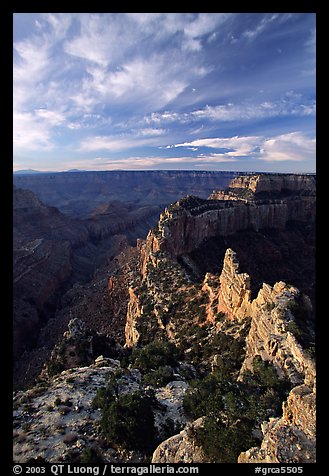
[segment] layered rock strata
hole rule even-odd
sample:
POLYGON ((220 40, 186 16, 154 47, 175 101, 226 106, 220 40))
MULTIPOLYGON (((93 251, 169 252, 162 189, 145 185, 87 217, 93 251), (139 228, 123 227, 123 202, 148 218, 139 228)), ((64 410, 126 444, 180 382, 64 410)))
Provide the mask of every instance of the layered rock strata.
POLYGON ((150 247, 153 251, 166 250, 174 257, 189 253, 195 249, 205 240, 215 236, 228 236, 243 230, 253 230, 258 231, 265 228, 284 229, 289 221, 295 221, 310 223, 315 222, 315 178, 311 176, 294 175, 269 177, 261 175, 238 178, 230 184, 228 191, 215 192, 206 200, 193 196, 189 196, 168 207, 161 215, 157 228, 151 231, 147 238, 150 247), (266 191, 267 196, 262 198, 260 194, 266 191))
POLYGON ((247 188, 254 193, 267 192, 301 192, 305 193, 309 192, 313 194, 315 193, 316 183, 315 175, 309 174, 255 174, 257 175, 245 176, 240 176, 233 179, 228 187, 238 189, 247 188))
MULTIPOLYGON (((250 288, 250 279, 247 273, 240 273, 238 258, 232 249, 227 249, 225 256, 222 272, 219 277, 210 274, 206 275, 202 289, 209 295, 209 302, 207 319, 214 322, 214 315, 222 311, 227 316, 215 325, 223 332, 227 332, 236 338, 241 338, 241 333, 250 328, 246 339, 246 353, 238 379, 243 380, 246 371, 253 371, 253 361, 257 356, 273 365, 278 373, 279 378, 288 378, 293 387, 283 405, 283 415, 279 418, 273 418, 262 424, 263 439, 260 448, 254 447, 239 456, 238 462, 242 463, 315 462, 316 443, 315 439, 316 421, 316 412, 315 363, 310 351, 302 347, 298 340, 298 326, 293 312, 301 305, 305 311, 310 311, 310 302, 306 296, 302 296, 298 289, 283 282, 278 282, 272 287, 265 283, 255 299, 251 299, 250 288), (232 322, 229 327, 226 322, 232 322)), ((195 445, 191 432, 187 428, 179 434, 162 443, 154 453, 153 460, 164 463, 183 462, 206 462, 206 458, 195 445), (195 451, 195 459, 190 455, 195 451)), ((203 424, 200 419, 195 425, 203 424)))
MULTIPOLYGON (((250 300, 249 276, 245 273, 240 273, 238 260, 234 252, 229 248, 225 255, 224 263, 217 292, 218 309, 225 311, 229 319, 240 321, 245 319, 250 320, 250 330, 246 339, 246 355, 240 371, 239 379, 242 380, 246 370, 253 371, 253 361, 256 356, 260 356, 263 361, 272 362, 280 377, 287 377, 294 386, 289 395, 287 401, 283 403, 283 417, 273 418, 262 424, 263 440, 260 448, 253 448, 240 455, 238 463, 246 463, 315 462, 316 454, 316 411, 315 362, 309 350, 303 348, 294 334, 299 334, 294 312, 301 308, 306 312, 310 312, 311 305, 307 296, 302 296, 296 288, 280 281, 272 287, 264 283, 255 300, 250 300)), ((212 293, 216 292, 214 287, 212 293)))

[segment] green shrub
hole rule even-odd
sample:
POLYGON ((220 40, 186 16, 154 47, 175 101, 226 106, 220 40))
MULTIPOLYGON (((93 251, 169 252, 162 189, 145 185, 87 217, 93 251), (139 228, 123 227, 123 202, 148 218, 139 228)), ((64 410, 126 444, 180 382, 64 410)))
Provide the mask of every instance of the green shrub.
POLYGON ((60 397, 56 397, 55 402, 54 400, 54 405, 57 406, 62 405, 63 403, 60 397))
POLYGON ((50 377, 54 376, 60 373, 64 370, 65 370, 65 366, 62 362, 58 361, 49 361, 47 365, 47 367, 48 373, 50 377))
MULTIPOLYGON (((196 431, 195 437, 197 444, 201 446, 211 462, 228 463, 236 463, 239 454, 258 443, 253 436, 253 431, 262 422, 270 417, 279 416, 282 410, 282 402, 286 397, 291 387, 287 380, 279 378, 273 366, 268 362, 263 362, 260 357, 255 358, 253 363, 254 373, 248 372, 244 373, 244 382, 237 382, 229 371, 229 367, 225 368, 227 361, 219 356, 222 361, 215 371, 192 383, 190 388, 185 394, 183 403, 185 412, 192 418, 205 417, 204 426, 196 431)), ((220 336, 215 340, 229 343, 220 336)))
POLYGON ((107 389, 104 387, 100 387, 102 388, 98 388, 95 396, 92 402, 92 407, 95 409, 101 408, 102 409, 104 407, 108 400, 107 393, 107 389))
POLYGON ((82 464, 99 464, 104 462, 104 461, 96 450, 92 448, 89 447, 84 449, 80 456, 80 461, 78 461, 82 464))
POLYGON ((199 428, 196 433, 196 440, 198 444, 202 445, 203 450, 212 463, 237 463, 237 459, 240 453, 253 446, 257 443, 251 435, 250 423, 239 420, 229 424, 223 423, 219 418, 215 418, 212 416, 208 416, 205 420, 203 428, 199 428))
POLYGON ((166 386, 169 382, 173 380, 173 371, 171 367, 167 365, 159 367, 155 370, 148 373, 143 376, 143 383, 147 385, 152 385, 156 387, 166 386))
POLYGON ((131 394, 123 394, 103 408, 102 414, 101 425, 102 430, 108 441, 112 444, 120 446, 130 450, 139 450, 151 453, 157 445, 156 436, 156 430, 154 424, 154 417, 152 409, 154 402, 152 398, 144 393, 140 392, 136 392, 131 394))
POLYGON ((150 372, 153 368, 153 370, 163 366, 176 366, 181 355, 179 350, 173 343, 166 341, 161 341, 157 340, 148 344, 141 348, 138 348, 133 351, 131 359, 133 363, 133 366, 138 368, 143 372, 150 372))

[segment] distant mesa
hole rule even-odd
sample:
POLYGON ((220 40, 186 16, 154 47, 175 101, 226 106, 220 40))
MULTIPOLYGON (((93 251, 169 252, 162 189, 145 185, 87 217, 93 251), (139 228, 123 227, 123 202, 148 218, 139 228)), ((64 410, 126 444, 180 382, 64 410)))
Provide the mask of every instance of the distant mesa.
POLYGON ((75 172, 73 173, 78 172, 85 172, 85 170, 77 169, 70 169, 65 172, 71 172, 69 173, 75 172))
POLYGON ((17 175, 36 174, 43 173, 45 173, 37 170, 29 169, 23 169, 21 170, 14 171, 14 174, 17 175))

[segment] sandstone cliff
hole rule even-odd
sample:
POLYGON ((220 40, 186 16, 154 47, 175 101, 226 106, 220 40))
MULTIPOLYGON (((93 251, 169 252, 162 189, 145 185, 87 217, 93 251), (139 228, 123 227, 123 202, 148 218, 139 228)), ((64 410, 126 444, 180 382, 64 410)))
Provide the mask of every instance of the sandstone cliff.
POLYGON ((204 240, 216 236, 227 236, 243 230, 253 230, 258 231, 265 228, 284 229, 289 221, 295 221, 309 223, 315 221, 315 180, 313 176, 306 176, 292 175, 287 178, 279 176, 270 177, 260 175, 256 176, 238 178, 230 184, 229 192, 221 192, 213 193, 207 201, 193 196, 189 196, 168 207, 161 216, 157 228, 149 233, 148 238, 153 250, 166 250, 173 256, 179 256, 190 252, 198 247, 204 240), (242 200, 237 190, 251 191, 251 194, 243 195, 242 200), (264 191, 268 192, 266 198, 258 198, 259 193, 264 191), (279 197, 275 192, 280 192, 279 197))
POLYGON ((273 418, 262 424, 263 439, 260 447, 254 447, 245 452, 241 453, 238 459, 238 463, 312 463, 316 462, 316 400, 315 391, 309 385, 302 385, 296 387, 291 391, 287 400, 283 405, 283 416, 280 418, 273 418))
MULTIPOLYGON (((241 271, 236 252, 227 248, 219 276, 207 272, 199 291, 208 297, 203 313, 206 322, 212 323, 218 331, 227 333, 237 339, 246 334, 245 355, 238 378, 242 382, 246 371, 253 371, 253 361, 257 357, 274 366, 279 378, 287 378, 293 387, 283 406, 283 417, 273 418, 262 424, 263 438, 259 449, 255 447, 239 456, 239 462, 288 462, 315 461, 315 367, 313 354, 314 332, 312 321, 312 306, 309 298, 301 293, 295 286, 279 281, 268 284, 262 283, 256 294, 252 291, 250 274, 241 271), (218 320, 220 314, 226 317, 218 320)), ((259 176, 238 178, 230 184, 229 190, 208 201, 190 196, 174 204, 162 214, 157 228, 150 231, 145 243, 140 245, 142 282, 149 284, 150 263, 153 270, 159 270, 159 261, 176 259, 187 269, 193 271, 194 263, 190 258, 198 247, 210 237, 229 237, 239 231, 248 230, 279 229, 283 232, 291 221, 314 226, 315 212, 315 178, 311 176, 290 176, 259 176)), ((178 461, 185 449, 188 453, 195 443, 182 433, 161 444, 153 458, 166 462, 178 461)), ((129 329, 134 330, 139 319, 143 318, 140 308, 136 316, 132 306, 126 328, 128 345, 136 345, 141 336, 137 332, 129 341, 129 329)), ((164 328, 169 338, 177 338, 179 313, 167 315, 164 328)), ((189 285, 187 276, 183 285, 185 300, 189 299, 189 285)), ((135 306, 139 299, 138 286, 133 293, 135 306)), ((152 300, 151 314, 159 302, 158 298, 152 300)), ((165 295, 167 290, 162 288, 160 295, 165 295)), ((174 286, 173 297, 178 292, 174 286)), ((305 253, 313 252, 310 247, 305 253)), ((192 322, 197 322, 191 314, 192 322)))
POLYGON ((300 333, 294 312, 303 310, 305 318, 310 309, 310 303, 306 296, 301 296, 297 289, 282 282, 278 282, 272 287, 265 283, 254 300, 250 301, 248 294, 248 275, 241 279, 236 258, 231 250, 227 250, 222 274, 220 280, 219 307, 229 311, 229 315, 234 316, 238 319, 245 316, 251 320, 250 330, 246 340, 246 355, 240 371, 240 379, 243 379, 244 372, 252 369, 252 363, 256 355, 260 356, 262 360, 271 362, 282 377, 286 375, 295 387, 291 391, 287 400, 283 405, 283 418, 272 419, 262 425, 263 440, 260 448, 254 448, 240 455, 239 462, 270 463, 290 462, 294 463, 303 462, 314 462, 316 457, 315 437, 316 433, 316 413, 315 362, 309 350, 302 347, 298 340, 300 333))
MULTIPOLYGON (((238 463, 315 462, 315 363, 310 350, 304 349, 298 341, 299 335, 297 321, 293 313, 300 305, 307 312, 310 306, 309 300, 295 288, 279 281, 272 287, 264 283, 256 298, 252 300, 250 294, 249 275, 240 272, 236 254, 229 248, 225 255, 224 264, 219 279, 212 275, 206 275, 202 289, 209 295, 209 301, 207 318, 214 323, 214 316, 219 312, 225 312, 226 317, 216 324, 217 329, 230 334, 239 339, 245 329, 249 329, 246 339, 246 351, 238 380, 243 380, 245 371, 253 371, 252 364, 256 356, 273 365, 281 378, 287 377, 294 386, 289 395, 287 401, 283 403, 283 417, 273 418, 262 424, 263 439, 260 448, 252 448, 239 456, 238 463)), ((161 444, 153 455, 153 461, 170 463, 177 462, 206 462, 207 458, 200 451, 191 437, 191 431, 185 430, 161 444), (196 451, 194 458, 190 455, 196 451)), ((198 428, 202 421, 195 422, 198 428)))
POLYGON ((284 193, 295 192, 311 193, 314 194, 316 186, 316 179, 314 175, 290 174, 256 174, 258 175, 246 176, 240 176, 233 179, 230 183, 229 188, 237 188, 239 189, 246 188, 257 194, 261 192, 280 192, 284 193))

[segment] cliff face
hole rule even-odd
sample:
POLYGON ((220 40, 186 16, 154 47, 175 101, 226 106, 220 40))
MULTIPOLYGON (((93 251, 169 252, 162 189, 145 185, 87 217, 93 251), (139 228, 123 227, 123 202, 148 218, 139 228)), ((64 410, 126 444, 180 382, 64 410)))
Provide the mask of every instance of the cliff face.
MULTIPOLYGON (((240 455, 238 459, 239 463, 285 463, 314 462, 316 458, 316 414, 315 363, 310 350, 303 348, 299 341, 298 320, 293 314, 301 305, 305 312, 310 312, 310 304, 307 296, 301 296, 297 289, 280 281, 272 287, 264 283, 256 298, 252 300, 250 296, 249 278, 248 274, 240 272, 238 259, 233 250, 228 249, 225 255, 224 264, 219 279, 210 274, 206 275, 202 289, 209 297, 206 319, 214 323, 214 316, 221 312, 225 312, 225 317, 216 325, 217 329, 228 333, 239 340, 245 329, 249 329, 246 339, 245 355, 237 381, 243 381, 246 371, 253 371, 253 362, 256 356, 272 364, 281 378, 287 378, 293 386, 286 401, 282 404, 283 412, 282 417, 264 421, 261 427, 263 435, 261 447, 254 447, 240 455)), ((162 443, 153 455, 153 460, 164 463, 183 462, 207 462, 207 458, 193 440, 192 426, 201 427, 203 422, 199 420, 179 434, 162 443)))
POLYGON ((87 230, 80 224, 72 224, 72 220, 60 213, 57 209, 45 206, 38 199, 31 191, 23 190, 14 188, 13 201, 13 255, 14 261, 13 265, 14 299, 14 352, 17 359, 29 342, 33 343, 46 305, 55 305, 49 301, 53 299, 63 282, 67 280, 72 270, 72 259, 73 247, 84 241, 88 237, 87 230))
MULTIPOLYGON (((79 296, 84 307, 83 312, 74 305, 74 311, 79 318, 83 313, 87 320, 90 315, 89 309, 95 310, 96 305, 104 310, 103 299, 98 299, 98 305, 90 295, 90 290, 85 289, 85 296, 73 285, 77 283, 86 284, 92 279, 96 268, 109 264, 125 248, 129 247, 128 241, 134 243, 137 237, 146 237, 147 230, 157 221, 159 214, 159 207, 153 205, 137 208, 133 204, 108 203, 94 212, 93 216, 83 220, 70 217, 60 212, 57 208, 45 205, 31 190, 20 189, 13 186, 13 238, 14 340, 14 353, 15 359, 14 380, 20 385, 33 381, 42 362, 36 363, 44 358, 44 348, 54 344, 54 339, 59 338, 63 325, 67 324, 69 318, 63 310, 66 306, 63 297, 64 292, 71 287, 76 294, 76 301, 79 296), (55 317, 57 321, 57 326, 50 325, 54 334, 50 339, 44 339, 40 333, 42 328, 47 335, 48 320, 55 317), (41 351, 37 356, 36 347, 41 351)), ((99 322, 99 308, 93 321, 101 325, 102 330, 108 326, 108 317, 99 322)))
POLYGON ((306 314, 310 309, 310 303, 306 296, 301 296, 297 289, 282 282, 277 283, 272 287, 264 283, 257 296, 252 302, 248 298, 248 280, 246 275, 242 281, 238 268, 236 257, 231 250, 227 250, 222 274, 220 280, 220 289, 218 295, 219 307, 227 309, 231 315, 238 319, 242 316, 251 320, 250 330, 246 340, 246 355, 240 371, 240 377, 243 381, 245 370, 252 370, 252 362, 257 355, 264 361, 272 362, 281 377, 287 376, 291 383, 296 386, 290 391, 287 401, 283 403, 283 416, 279 418, 273 418, 262 425, 263 440, 260 448, 253 448, 240 455, 238 462, 242 463, 251 462, 255 463, 306 462, 315 461, 316 411, 315 362, 311 355, 310 351, 302 347, 298 340, 300 335, 296 318, 293 314, 302 308, 306 314), (232 297, 232 290, 234 296, 239 299, 227 299, 227 295, 232 297))
POLYGON ((173 257, 189 253, 196 248, 205 240, 215 236, 228 236, 244 230, 253 230, 257 231, 268 228, 277 229, 284 229, 289 221, 297 221, 307 223, 315 222, 315 181, 313 176, 292 176, 285 179, 280 176, 270 177, 257 176, 237 178, 231 182, 229 191, 214 192, 209 200, 205 200, 190 196, 179 201, 165 210, 161 216, 157 228, 149 234, 148 239, 152 244, 154 251, 161 249, 168 251, 173 257), (266 192, 268 196, 261 199, 257 196, 262 192, 266 192))
POLYGON ((257 194, 261 192, 292 192, 315 193, 316 182, 315 176, 311 175, 291 174, 262 174, 260 175, 256 175, 244 177, 242 176, 235 178, 231 181, 229 187, 235 189, 248 189, 254 193, 257 194))
POLYGON ((245 452, 241 453, 238 459, 238 463, 279 463, 286 462, 295 464, 308 462, 313 463, 316 461, 316 409, 315 392, 308 385, 302 385, 295 388, 291 391, 287 400, 283 406, 283 414, 282 418, 273 418, 262 424, 263 440, 260 447, 254 447, 245 452))
MULTIPOLYGON (((226 251, 219 275, 207 273, 200 285, 192 285, 187 275, 178 286, 174 278, 164 287, 163 266, 167 271, 167 280, 173 272, 168 269, 169 262, 174 270, 178 262, 193 272, 194 263, 190 258, 201 243, 212 243, 209 237, 225 237, 228 243, 230 235, 238 237, 243 230, 252 231, 257 237, 257 232, 270 229, 282 231, 282 236, 289 240, 289 233, 284 235, 288 224, 294 222, 314 227, 315 211, 315 177, 303 176, 278 177, 278 183, 271 177, 244 177, 235 181, 229 191, 230 199, 204 200, 190 196, 174 204, 162 214, 157 228, 150 231, 145 243, 140 243, 140 284, 132 289, 126 328, 126 344, 133 347, 141 340, 147 319, 160 331, 164 331, 168 338, 176 340, 183 322, 179 316, 184 312, 190 316, 192 326, 199 320, 186 304, 181 308, 174 305, 174 312, 163 312, 169 286, 173 301, 183 299, 188 302, 192 287, 201 304, 199 315, 219 332, 223 332, 240 341, 245 334, 245 354, 237 380, 243 382, 244 376, 253 371, 253 362, 258 358, 273 365, 280 379, 286 378, 293 387, 283 405, 282 417, 272 418, 262 424, 262 440, 259 447, 254 447, 239 456, 239 462, 315 462, 315 368, 312 346, 314 342, 314 331, 311 320, 312 310, 311 300, 292 285, 279 280, 270 284, 262 283, 256 294, 252 291, 250 274, 241 271, 237 255, 230 247, 226 251), (139 288, 143 283, 152 299, 145 315, 140 297, 139 288), (162 320, 156 319, 158 307, 162 310, 162 320), (269 197, 272 192, 276 198, 269 197)), ((170 462, 183 461, 183 453, 188 454, 197 450, 191 433, 181 432, 160 445, 153 457, 153 461, 170 462)), ((280 260, 281 249, 273 249, 273 256, 280 260)), ((307 255, 313 248, 307 248, 299 253, 307 255)), ((295 257, 286 255, 293 261, 288 265, 293 269, 295 257)), ((255 258, 262 266, 261 255, 255 258)), ((211 256, 211 247, 207 254, 211 256)), ((257 262, 253 268, 257 270, 257 262)))

